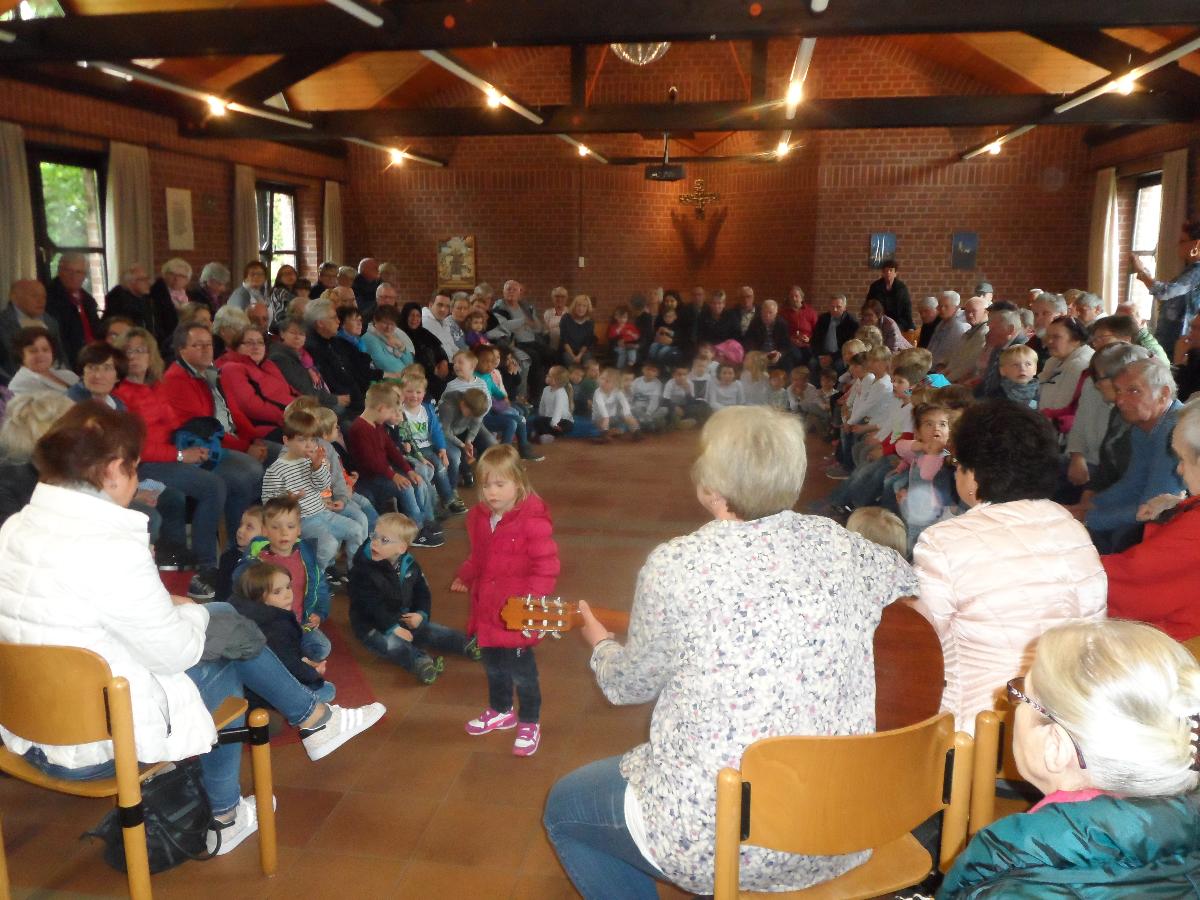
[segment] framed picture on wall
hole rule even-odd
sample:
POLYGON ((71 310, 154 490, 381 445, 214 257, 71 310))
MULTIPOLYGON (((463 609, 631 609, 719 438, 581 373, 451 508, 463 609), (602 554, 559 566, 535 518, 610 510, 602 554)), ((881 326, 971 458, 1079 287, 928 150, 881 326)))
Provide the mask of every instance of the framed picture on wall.
POLYGON ((186 189, 165 188, 168 231, 168 246, 170 250, 194 251, 194 239, 191 191, 186 189))
POLYGON ((439 287, 454 289, 469 289, 474 287, 476 283, 475 240, 473 235, 451 237, 438 242, 437 255, 437 279, 439 287))
POLYGON ((952 268, 962 270, 974 270, 976 265, 978 246, 978 235, 974 232, 954 232, 952 238, 952 268))
POLYGON ((884 261, 894 258, 896 253, 896 234, 891 232, 879 232, 870 234, 869 255, 869 267, 879 269, 884 261))

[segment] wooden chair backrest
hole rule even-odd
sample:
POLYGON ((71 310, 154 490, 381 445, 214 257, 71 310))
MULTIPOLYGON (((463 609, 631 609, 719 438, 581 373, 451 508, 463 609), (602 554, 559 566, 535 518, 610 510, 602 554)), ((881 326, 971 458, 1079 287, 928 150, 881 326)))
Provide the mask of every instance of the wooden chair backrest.
POLYGON ((876 730, 883 731, 900 728, 924 721, 939 712, 944 686, 944 669, 942 649, 937 635, 932 626, 923 616, 904 601, 897 601, 884 608, 881 622, 874 635, 876 686, 876 730))
POLYGON ((105 691, 113 680, 107 661, 93 651, 75 647, 24 645, 0 643, 0 724, 13 733, 35 743, 53 745, 75 745, 110 739, 110 727, 105 691))
POLYGON ((744 843, 795 854, 834 855, 883 846, 905 834, 947 805, 948 752, 955 748, 954 718, 947 712, 903 729, 867 735, 769 738, 752 744, 744 753, 740 769, 741 782, 750 784, 750 832, 744 843))

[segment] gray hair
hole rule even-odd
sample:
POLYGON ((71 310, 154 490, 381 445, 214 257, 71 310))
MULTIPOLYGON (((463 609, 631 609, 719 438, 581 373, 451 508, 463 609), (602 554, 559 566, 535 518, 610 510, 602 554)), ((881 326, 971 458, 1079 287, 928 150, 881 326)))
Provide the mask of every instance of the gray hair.
POLYGON ((1033 301, 1033 304, 1044 303, 1048 305, 1056 316, 1067 314, 1068 306, 1066 299, 1062 296, 1057 294, 1046 292, 1040 292, 1033 301))
POLYGON ((1125 342, 1115 342, 1095 352, 1090 363, 1096 380, 1104 380, 1113 378, 1132 363, 1149 358, 1152 354, 1146 348, 1125 342))
POLYGON ((386 281, 382 281, 377 287, 375 291, 376 299, 382 291, 389 291, 396 292, 395 287, 386 281))
POLYGON ((989 320, 993 317, 1002 322, 1016 332, 1020 332, 1022 326, 1021 319, 1018 313, 1013 310, 1003 309, 1001 310, 989 310, 989 320))
POLYGON ((943 290, 940 295, 941 296, 952 300, 956 306, 961 306, 961 297, 958 292, 951 290, 943 290))
POLYGON ((213 261, 208 263, 202 268, 199 280, 201 284, 211 281, 229 285, 231 278, 230 270, 224 265, 218 262, 213 261))
POLYGON ((119 282, 121 286, 126 287, 131 283, 138 274, 145 275, 146 271, 145 267, 139 263, 133 263, 121 271, 119 282))
POLYGON ((778 311, 778 302, 772 299, 766 299, 761 306, 764 311, 769 305, 774 310, 778 311))
POLYGON ((358 272, 355 268, 348 266, 340 266, 337 271, 338 277, 348 277, 353 278, 357 276, 358 272))
POLYGON ((187 261, 178 257, 167 260, 162 266, 160 272, 164 278, 170 274, 180 274, 190 279, 193 272, 192 268, 187 261))
POLYGON ((1027 329, 1033 327, 1035 323, 1035 315, 1031 309, 1023 308, 1017 310, 1023 327, 1027 329))
POLYGON ((304 316, 304 321, 307 327, 320 320, 327 318, 334 313, 335 307, 331 301, 324 299, 317 299, 309 302, 305 309, 304 316))
POLYGON ((224 330, 234 330, 239 332, 250 326, 250 320, 244 311, 236 307, 226 305, 221 307, 213 317, 211 329, 214 336, 224 330))
POLYGON ((82 264, 86 269, 88 262, 86 254, 76 251, 68 251, 63 253, 59 259, 57 269, 60 269, 64 265, 75 263, 82 264))
POLYGON ((936 309, 938 305, 938 298, 934 296, 926 296, 919 300, 916 305, 918 309, 936 309))
POLYGON ((451 302, 454 303, 460 301, 465 301, 469 303, 470 299, 470 295, 466 291, 460 290, 454 292, 451 297, 451 302))
POLYGON ((1074 301, 1092 308, 1098 309, 1102 309, 1104 305, 1103 299, 1099 296, 1093 293, 1087 292, 1083 292, 1076 297, 1074 301))
POLYGON ((1173 401, 1176 396, 1177 387, 1170 366, 1158 358, 1152 355, 1147 358, 1131 363, 1118 374, 1141 378, 1149 389, 1156 394, 1165 387, 1168 391, 1168 398, 1173 401))

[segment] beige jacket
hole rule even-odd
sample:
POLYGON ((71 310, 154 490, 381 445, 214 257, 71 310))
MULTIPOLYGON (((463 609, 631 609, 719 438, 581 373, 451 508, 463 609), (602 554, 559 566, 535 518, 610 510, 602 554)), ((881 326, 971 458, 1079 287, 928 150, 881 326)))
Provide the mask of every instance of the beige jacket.
POLYGON ((984 322, 963 333, 957 345, 948 355, 943 373, 948 380, 957 383, 975 376, 979 358, 984 349, 989 326, 984 322))

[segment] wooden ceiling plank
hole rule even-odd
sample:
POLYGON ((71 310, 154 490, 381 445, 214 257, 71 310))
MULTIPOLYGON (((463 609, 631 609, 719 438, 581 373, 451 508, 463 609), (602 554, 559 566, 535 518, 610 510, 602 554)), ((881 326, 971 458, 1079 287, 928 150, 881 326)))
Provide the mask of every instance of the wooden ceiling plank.
MULTIPOLYGON (((1032 33, 1038 40, 1099 66, 1111 73, 1119 72, 1144 63, 1153 58, 1154 54, 1144 52, 1124 42, 1099 31, 1046 32, 1040 31, 1032 33)), ((1195 94, 1200 93, 1200 77, 1172 65, 1161 68, 1142 77, 1139 82, 1150 89, 1195 94)))

